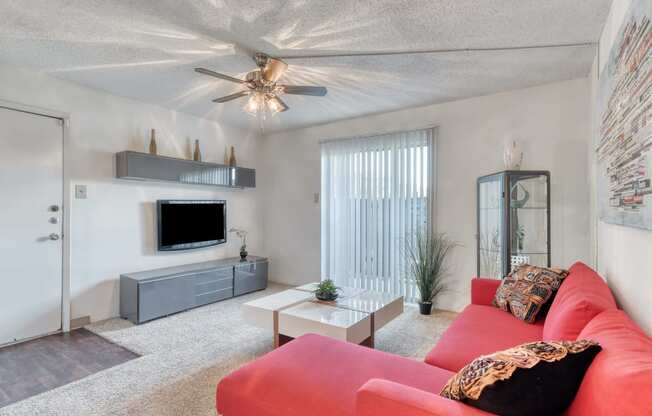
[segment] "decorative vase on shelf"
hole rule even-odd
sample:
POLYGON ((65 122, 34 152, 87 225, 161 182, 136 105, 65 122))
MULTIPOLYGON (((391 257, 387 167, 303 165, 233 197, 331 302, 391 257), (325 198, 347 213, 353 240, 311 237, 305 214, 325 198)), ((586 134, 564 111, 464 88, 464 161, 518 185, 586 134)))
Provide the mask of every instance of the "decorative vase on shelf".
POLYGON ((149 153, 153 155, 157 155, 157 145, 155 135, 155 129, 151 129, 150 141, 149 146, 149 153))
POLYGON ((245 261, 248 255, 248 253, 246 249, 246 245, 242 245, 240 249, 240 255, 241 261, 245 261))
POLYGON ((230 167, 235 167, 237 163, 236 164, 236 159, 235 155, 234 146, 231 146, 229 161, 229 163, 228 163, 230 167))
POLYGON ((195 140, 195 142, 193 158, 194 161, 201 161, 202 159, 199 143, 199 140, 195 140))
POLYGON ((523 157, 523 152, 519 143, 515 140, 511 140, 505 144, 503 156, 504 159, 505 169, 510 170, 520 170, 522 165, 523 157))

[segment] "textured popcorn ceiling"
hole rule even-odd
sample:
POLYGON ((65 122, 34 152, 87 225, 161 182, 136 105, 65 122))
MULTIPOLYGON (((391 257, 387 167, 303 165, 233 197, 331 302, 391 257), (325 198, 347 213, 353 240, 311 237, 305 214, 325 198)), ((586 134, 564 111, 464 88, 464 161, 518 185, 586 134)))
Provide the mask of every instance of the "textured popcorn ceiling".
MULTIPOLYGON (((250 57, 253 50, 279 56, 315 55, 320 53, 490 47, 566 43, 597 42, 611 0, 366 0, 297 0, 275 1, 235 0, 1 0, 0 5, 0 62, 29 67, 84 85, 234 125, 258 126, 254 119, 241 111, 245 98, 225 104, 213 104, 210 99, 239 90, 237 85, 199 75, 191 70, 198 65, 236 76, 256 68, 250 57)), ((284 96, 291 110, 266 121, 267 130, 281 130, 402 108, 447 101, 586 76, 595 52, 593 46, 583 47, 495 52, 467 52, 430 55, 296 59, 289 60, 290 68, 282 80, 287 83, 324 85, 330 90, 326 98, 284 96)))

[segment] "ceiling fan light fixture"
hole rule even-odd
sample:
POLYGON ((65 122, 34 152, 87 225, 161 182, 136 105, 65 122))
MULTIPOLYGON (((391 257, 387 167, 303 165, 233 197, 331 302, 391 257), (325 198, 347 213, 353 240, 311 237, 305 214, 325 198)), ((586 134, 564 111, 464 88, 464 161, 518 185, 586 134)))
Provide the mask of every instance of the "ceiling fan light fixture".
POLYGON ((255 116, 259 114, 259 112, 264 111, 265 105, 265 99, 262 93, 254 93, 250 95, 250 96, 247 102, 243 108, 246 112, 250 114, 255 116))
POLYGON ((272 114, 274 114, 287 110, 287 106, 277 97, 273 96, 267 99, 267 106, 272 114))
POLYGON ((276 84, 289 67, 283 60, 271 57, 263 53, 255 53, 254 59, 258 68, 247 73, 244 79, 240 79, 204 68, 195 68, 196 72, 223 80, 239 84, 246 88, 240 91, 211 100, 216 103, 225 103, 249 95, 247 103, 243 106, 243 110, 261 120, 261 125, 268 112, 272 115, 289 110, 288 105, 279 97, 285 94, 311 96, 324 96, 327 92, 326 87, 315 86, 276 84))

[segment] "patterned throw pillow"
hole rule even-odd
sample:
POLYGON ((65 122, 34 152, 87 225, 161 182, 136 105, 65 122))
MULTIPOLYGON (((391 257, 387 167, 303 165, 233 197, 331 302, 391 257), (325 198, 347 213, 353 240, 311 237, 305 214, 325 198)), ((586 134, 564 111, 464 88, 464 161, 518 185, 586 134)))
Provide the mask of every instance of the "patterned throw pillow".
POLYGON ((494 297, 493 304, 504 311, 510 312, 518 318, 528 323, 534 323, 540 310, 549 301, 560 286, 563 280, 568 274, 567 270, 541 267, 525 264, 518 267, 503 280, 494 297))
POLYGON ((486 356, 479 357, 463 368, 448 381, 439 395, 447 398, 463 402, 489 412, 506 416, 526 415, 530 416, 559 415, 571 404, 580 385, 586 371, 601 348, 597 342, 588 340, 577 341, 539 342, 528 343, 486 356))

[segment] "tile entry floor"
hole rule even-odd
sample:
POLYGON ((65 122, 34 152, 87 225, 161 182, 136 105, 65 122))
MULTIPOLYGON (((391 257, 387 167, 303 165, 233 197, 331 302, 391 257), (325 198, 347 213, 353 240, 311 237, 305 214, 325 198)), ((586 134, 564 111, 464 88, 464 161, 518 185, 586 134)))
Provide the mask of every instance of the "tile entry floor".
POLYGON ((7 405, 83 378, 89 375, 139 357, 139 355, 107 340, 81 327, 66 334, 56 334, 0 348, 0 408, 7 405))

